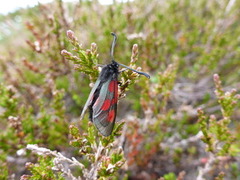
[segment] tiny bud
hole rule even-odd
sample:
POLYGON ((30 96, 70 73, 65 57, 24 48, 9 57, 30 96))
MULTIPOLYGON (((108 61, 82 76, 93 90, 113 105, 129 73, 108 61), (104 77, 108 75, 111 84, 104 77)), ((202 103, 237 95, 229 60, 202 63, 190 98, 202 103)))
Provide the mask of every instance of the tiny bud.
POLYGON ((235 97, 235 98, 240 99, 240 94, 236 94, 235 97))
POLYGON ((86 52, 86 53, 88 56, 91 55, 91 50, 87 49, 86 52))
POLYGON ((121 146, 120 145, 117 151, 118 155, 119 154, 123 153, 123 150, 121 146))
POLYGON ((26 155, 26 149, 21 149, 16 152, 16 153, 18 156, 22 156, 26 155))
POLYGON ((91 46, 91 52, 94 52, 92 53, 96 52, 97 48, 97 47, 96 43, 92 43, 91 46))
POLYGON ((207 163, 209 159, 207 158, 201 158, 200 160, 201 164, 206 164, 207 163))
POLYGON ((230 104, 235 105, 237 104, 237 101, 231 101, 233 102, 230 104))
POLYGON ((210 115, 210 119, 212 120, 216 120, 216 116, 214 115, 210 115))
MULTIPOLYGON (((136 67, 138 68, 135 70, 140 71, 143 69, 141 67, 136 67)), ((134 68, 134 67, 133 66, 133 68, 134 68)))
POLYGON ((103 67, 98 66, 98 71, 101 72, 102 68, 103 67))
POLYGON ((94 83, 91 83, 89 85, 92 89, 94 85, 94 83))
POLYGON ((75 137, 75 138, 79 136, 80 133, 78 128, 73 125, 70 125, 69 127, 70 133, 71 135, 75 137))
MULTIPOLYGON (((72 56, 72 59, 77 60, 79 60, 79 57, 75 56, 72 56)), ((71 55, 72 55, 72 54, 71 53, 71 55)))
POLYGON ((79 70, 81 67, 79 64, 74 64, 74 70, 79 70))
POLYGON ((39 41, 35 41, 34 43, 35 49, 37 52, 41 52, 40 42, 39 41))
POLYGON ((113 173, 114 171, 115 166, 113 164, 109 164, 106 170, 110 173, 113 173))
POLYGON ((230 97, 231 95, 231 93, 227 91, 225 94, 225 96, 230 97))
POLYGON ((67 37, 72 40, 76 39, 75 38, 74 32, 71 30, 67 30, 67 37))
POLYGON ((218 98, 220 99, 218 100, 224 100, 224 97, 222 96, 218 98))
POLYGON ((203 113, 202 108, 198 108, 197 111, 199 113, 203 113))
POLYGON ((11 126, 12 127, 18 130, 21 130, 21 121, 19 117, 10 116, 9 115, 8 120, 11 126))
POLYGON ((13 121, 17 121, 18 119, 18 117, 10 116, 9 115, 8 120, 13 121))
POLYGON ((124 163, 124 161, 119 161, 114 165, 117 167, 121 167, 124 163))
POLYGON ((29 175, 22 175, 20 178, 20 180, 27 180, 31 179, 31 176, 29 175))
POLYGON ((230 92, 232 94, 234 94, 238 91, 236 89, 232 89, 230 92))
POLYGON ((87 143, 89 141, 87 139, 83 139, 82 141, 83 143, 87 143))
POLYGON ((58 91, 54 91, 53 89, 52 94, 54 96, 56 96, 58 93, 58 91))
POLYGON ((218 81, 219 79, 219 75, 217 74, 215 74, 213 75, 214 81, 218 81))
POLYGON ((218 96, 220 96, 220 95, 219 91, 215 90, 214 89, 214 93, 218 96))
POLYGON ((134 44, 132 50, 133 52, 137 52, 138 50, 138 45, 136 44, 134 44))
POLYGON ((65 49, 61 51, 61 55, 66 55, 71 56, 72 54, 66 50, 65 49))
POLYGON ((33 167, 34 165, 34 164, 30 162, 26 162, 25 166, 27 169, 33 167))
POLYGON ((54 17, 51 15, 50 15, 47 17, 48 19, 51 23, 52 24, 54 20, 54 17))

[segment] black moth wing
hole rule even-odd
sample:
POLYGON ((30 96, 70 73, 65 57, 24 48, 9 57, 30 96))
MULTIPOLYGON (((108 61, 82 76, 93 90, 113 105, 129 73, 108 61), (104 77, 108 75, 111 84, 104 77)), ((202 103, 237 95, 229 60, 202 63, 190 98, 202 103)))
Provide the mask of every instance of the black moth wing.
POLYGON ((114 76, 103 84, 100 90, 99 95, 96 101, 93 105, 91 108, 91 106, 89 107, 90 111, 90 117, 97 128, 101 134, 105 136, 109 136, 112 132, 115 122, 117 110, 118 89, 117 78, 115 73, 114 76), (92 109, 92 114, 91 112, 92 109))
POLYGON ((95 84, 90 94, 83 110, 83 112, 81 116, 82 117, 87 108, 89 109, 90 113, 89 117, 90 119, 94 124, 100 133, 105 136, 109 136, 112 132, 115 122, 117 110, 118 92, 118 65, 114 60, 112 63, 105 66, 103 68, 100 74, 98 79, 95 84))
POLYGON ((86 103, 85 104, 80 117, 80 120, 82 120, 87 109, 89 105, 89 103, 90 105, 93 99, 93 96, 98 87, 100 83, 99 77, 98 79, 94 85, 89 95, 86 103))

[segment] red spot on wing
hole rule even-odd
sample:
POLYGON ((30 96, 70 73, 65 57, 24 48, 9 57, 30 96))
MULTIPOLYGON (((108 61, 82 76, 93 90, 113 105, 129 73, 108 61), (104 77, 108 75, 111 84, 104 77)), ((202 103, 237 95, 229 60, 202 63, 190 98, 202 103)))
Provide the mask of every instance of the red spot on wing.
POLYGON ((111 110, 108 114, 107 121, 109 122, 113 122, 115 118, 115 110, 111 110))
POLYGON ((109 109, 111 104, 111 100, 110 99, 106 99, 103 104, 101 108, 101 110, 103 110, 104 111, 109 109))
POLYGON ((112 102, 113 104, 117 103, 118 97, 118 87, 116 83, 116 86, 114 88, 114 96, 112 102))
POLYGON ((108 90, 111 92, 113 92, 114 91, 117 84, 117 81, 116 80, 112 80, 109 84, 108 90))

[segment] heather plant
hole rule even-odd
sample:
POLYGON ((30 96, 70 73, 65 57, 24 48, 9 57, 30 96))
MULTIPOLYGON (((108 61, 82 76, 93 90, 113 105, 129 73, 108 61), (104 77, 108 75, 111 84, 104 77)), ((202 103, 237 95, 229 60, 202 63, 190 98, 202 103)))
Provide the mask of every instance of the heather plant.
POLYGON ((239 37, 239 1, 211 1, 201 0, 197 1, 181 0, 157 1, 159 0, 143 1, 137 0, 124 3, 115 2, 111 5, 103 5, 96 1, 81 1, 74 3, 64 3, 60 0, 51 3, 38 5, 32 8, 18 10, 7 15, 0 15, 0 153, 0 179, 51 179, 163 179, 167 180, 180 179, 240 179, 239 156, 240 142, 239 127, 239 37), (112 39, 111 31, 119 35, 114 57, 118 62, 150 74, 152 79, 146 79, 128 69, 119 74, 119 94, 117 120, 112 134, 108 137, 101 136, 86 115, 81 122, 79 119, 82 109, 103 65, 110 63, 109 50, 112 39))
MULTIPOLYGON (((216 88, 215 93, 217 97, 219 103, 221 107, 221 111, 222 117, 218 121, 215 115, 211 115, 208 117, 204 114, 203 110, 199 109, 198 112, 199 122, 200 128, 203 134, 202 140, 206 145, 206 149, 209 153, 209 159, 204 168, 199 171, 198 179, 203 179, 204 175, 205 175, 210 171, 214 170, 213 166, 222 163, 222 164, 226 163, 226 159, 229 159, 233 154, 233 156, 239 153, 239 149, 235 147, 234 142, 236 139, 233 133, 229 128, 229 124, 232 122, 231 118, 233 111, 237 104, 237 102, 240 98, 240 94, 236 94, 236 90, 232 89, 224 93, 221 83, 221 81, 218 74, 214 74, 214 80, 216 88)), ((217 179, 222 179, 226 174, 222 171, 218 174, 217 179)))

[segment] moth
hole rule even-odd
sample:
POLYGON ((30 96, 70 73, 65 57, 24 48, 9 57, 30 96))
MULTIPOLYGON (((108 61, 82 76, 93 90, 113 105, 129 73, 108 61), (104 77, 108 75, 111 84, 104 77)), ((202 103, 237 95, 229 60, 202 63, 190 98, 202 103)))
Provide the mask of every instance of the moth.
POLYGON ((116 43, 117 39, 117 35, 114 33, 110 33, 113 37, 110 54, 112 62, 108 64, 103 67, 101 72, 90 93, 86 103, 81 114, 80 120, 82 119, 87 109, 89 110, 89 119, 103 136, 108 136, 112 133, 114 126, 117 112, 118 92, 118 76, 120 72, 119 69, 119 65, 131 70, 137 73, 145 76, 150 79, 150 76, 146 73, 137 71, 125 65, 119 63, 114 60, 114 50, 116 43))

